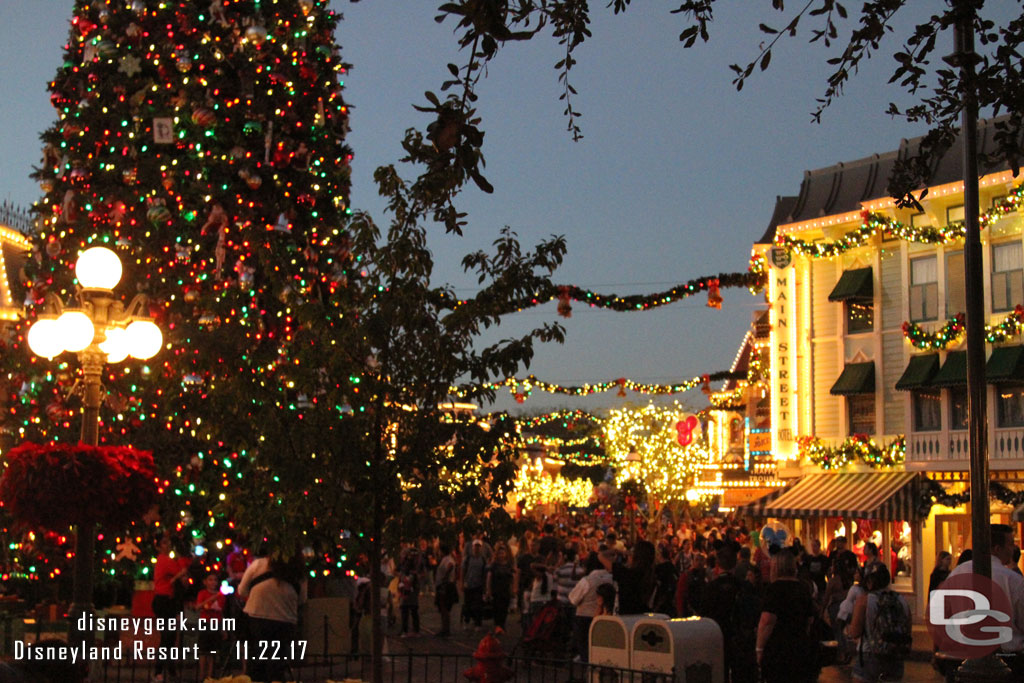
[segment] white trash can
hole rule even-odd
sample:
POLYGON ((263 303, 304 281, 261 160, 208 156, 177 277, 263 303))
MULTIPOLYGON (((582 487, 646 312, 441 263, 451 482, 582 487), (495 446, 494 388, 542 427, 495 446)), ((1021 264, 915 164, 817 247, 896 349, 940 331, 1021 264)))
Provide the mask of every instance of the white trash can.
POLYGON ((725 683, 724 643, 720 629, 714 620, 693 617, 684 619, 661 620, 657 619, 640 619, 633 624, 631 635, 631 669, 668 674, 675 671, 677 681, 681 683, 725 683))
MULTIPOLYGON (((598 615, 591 623, 589 633, 589 661, 592 666, 604 666, 625 669, 633 668, 631 652, 631 637, 634 625, 641 621, 669 621, 668 615, 648 613, 637 615, 598 615)), ((591 677, 592 683, 603 683, 610 680, 608 672, 603 673, 593 667, 591 677)))

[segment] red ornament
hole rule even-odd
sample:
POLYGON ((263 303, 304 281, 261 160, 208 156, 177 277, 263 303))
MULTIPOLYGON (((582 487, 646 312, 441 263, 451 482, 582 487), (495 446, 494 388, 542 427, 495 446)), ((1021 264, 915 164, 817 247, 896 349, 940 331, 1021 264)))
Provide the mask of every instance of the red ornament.
POLYGON ((720 292, 720 284, 718 279, 714 279, 709 282, 707 307, 718 309, 721 310, 723 299, 720 292))
POLYGON ((191 115, 191 119, 194 124, 203 128, 211 128, 216 124, 217 120, 216 114, 211 110, 207 108, 196 108, 191 115))
POLYGON ((619 386, 617 394, 619 397, 623 397, 627 396, 625 388, 626 378, 620 378, 615 381, 619 386))
POLYGON ((567 318, 571 318, 571 313, 572 309, 570 301, 570 288, 567 286, 560 286, 558 296, 559 302, 557 307, 557 311, 560 316, 567 318))
POLYGON ((514 397, 516 401, 516 402, 521 404, 525 402, 526 397, 525 394, 519 393, 513 393, 514 397))

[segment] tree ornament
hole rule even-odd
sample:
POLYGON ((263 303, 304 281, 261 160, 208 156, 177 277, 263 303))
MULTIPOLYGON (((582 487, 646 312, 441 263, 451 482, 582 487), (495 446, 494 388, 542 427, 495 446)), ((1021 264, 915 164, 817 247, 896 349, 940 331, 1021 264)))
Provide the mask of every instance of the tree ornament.
POLYGON ((80 187, 85 185, 88 178, 88 173, 82 167, 76 167, 71 170, 69 181, 74 186, 80 187))
POLYGON ((718 279, 714 279, 709 282, 708 287, 708 301, 706 305, 710 308, 721 309, 723 299, 720 292, 718 279))
POLYGON ((61 133, 65 140, 69 140, 82 132, 82 126, 74 123, 69 123, 62 126, 61 133))
POLYGON ((262 135, 263 129, 262 123, 254 120, 248 120, 243 126, 243 134, 246 138, 253 139, 258 138, 262 135))
POLYGON ((192 58, 186 55, 183 55, 176 60, 176 66, 179 72, 183 73, 187 73, 191 70, 192 66, 192 58))
POLYGON ((121 58, 118 70, 120 72, 131 78, 135 77, 141 70, 141 60, 131 54, 127 54, 121 58))
POLYGON ((54 179, 50 178, 45 178, 40 181, 40 187, 43 192, 48 194, 54 190, 55 183, 54 179))
POLYGON ((257 174, 253 173, 251 174, 247 174, 244 179, 245 179, 247 186, 251 189, 256 190, 260 188, 263 182, 261 176, 257 174))
POLYGON ((105 39, 96 44, 97 54, 101 59, 108 60, 116 56, 118 52, 117 46, 112 40, 105 39))
POLYGON ((138 176, 138 170, 136 166, 131 166, 122 170, 122 180, 125 185, 132 186, 136 184, 138 176))
POLYGON ((314 0, 299 0, 299 5, 304 15, 308 16, 315 6, 314 0))
POLYGON ((56 400, 47 405, 45 411, 47 416, 53 423, 57 424, 64 420, 67 416, 67 411, 64 405, 60 401, 56 400))
POLYGON ((191 117, 192 122, 197 125, 204 128, 211 128, 216 124, 217 120, 216 114, 210 109, 203 107, 193 110, 191 117))
POLYGON ((210 12, 211 22, 215 21, 225 28, 229 26, 229 22, 226 16, 224 7, 223 0, 213 0, 210 5, 210 12))
POLYGON ((185 290, 184 295, 184 300, 188 303, 195 303, 199 298, 199 293, 198 289, 192 288, 185 290))
POLYGON ((246 28, 245 35, 246 41, 258 47, 262 45, 267 38, 267 30, 264 26, 253 25, 246 28))
POLYGON ((135 562, 141 550, 130 538, 126 538, 123 542, 118 543, 115 547, 116 550, 115 561, 126 560, 135 562))
POLYGON ((51 236, 47 241, 45 249, 47 256, 54 260, 62 251, 62 247, 61 243, 57 237, 51 236))
POLYGON ((147 211, 147 218, 155 227, 165 223, 171 219, 171 211, 164 204, 156 204, 147 211))
POLYGON ((142 27, 133 22, 126 27, 125 32, 126 37, 133 43, 137 43, 142 36, 142 27))

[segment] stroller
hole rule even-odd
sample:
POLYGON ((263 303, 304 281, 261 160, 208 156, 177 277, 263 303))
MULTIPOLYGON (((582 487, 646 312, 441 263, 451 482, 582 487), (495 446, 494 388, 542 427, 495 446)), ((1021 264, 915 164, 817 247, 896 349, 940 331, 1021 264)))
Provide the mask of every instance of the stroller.
POLYGON ((555 596, 551 598, 543 607, 534 614, 529 624, 524 630, 521 639, 512 650, 512 657, 522 648, 522 652, 528 656, 539 657, 557 658, 565 654, 565 649, 570 633, 570 626, 565 609, 555 596))

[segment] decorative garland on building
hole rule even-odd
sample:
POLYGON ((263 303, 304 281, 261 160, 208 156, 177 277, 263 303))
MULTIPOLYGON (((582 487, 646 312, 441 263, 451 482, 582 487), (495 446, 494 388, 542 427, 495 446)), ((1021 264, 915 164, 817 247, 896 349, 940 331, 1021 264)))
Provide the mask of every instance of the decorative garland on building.
POLYGON ((806 458, 819 467, 826 470, 835 470, 847 466, 858 459, 875 469, 894 466, 903 462, 905 457, 905 438, 901 435, 888 445, 878 446, 870 436, 859 434, 847 438, 841 445, 834 447, 826 446, 818 437, 812 436, 799 437, 798 442, 801 456, 806 458))
MULTIPOLYGON (((938 504, 953 508, 958 507, 970 501, 970 490, 959 493, 947 493, 944 487, 936 481, 926 478, 922 486, 917 508, 921 517, 927 517, 933 505, 938 504)), ((1024 503, 1024 491, 1013 491, 998 481, 989 481, 989 497, 1009 506, 1017 507, 1024 503)))
MULTIPOLYGON (((927 333, 918 323, 904 322, 902 326, 904 335, 915 348, 923 350, 944 350, 950 345, 959 341, 965 332, 964 313, 959 313, 947 320, 945 324, 934 333, 927 333)), ((1024 306, 1018 304, 1013 311, 995 325, 985 325, 984 329, 986 341, 993 344, 1004 343, 1009 337, 1020 335, 1024 328, 1024 306)))
MULTIPOLYGON (((507 312, 517 312, 553 301, 559 300, 558 313, 564 317, 571 317, 571 300, 594 307, 623 312, 648 310, 681 301, 705 290, 709 295, 708 307, 719 308, 721 301, 717 291, 723 288, 748 288, 753 292, 760 291, 766 282, 763 268, 759 273, 752 270, 745 272, 723 273, 696 278, 659 293, 620 296, 615 294, 602 294, 574 285, 553 285, 549 288, 536 292, 530 297, 517 300, 506 306, 507 312)), ((443 300, 442 304, 453 310, 465 305, 474 304, 487 305, 486 297, 479 296, 473 299, 457 300, 443 300)))
POLYGON ((657 395, 667 395, 685 392, 701 384, 730 379, 746 379, 745 373, 736 373, 729 371, 722 371, 698 376, 677 384, 646 384, 623 378, 579 386, 564 386, 554 383, 542 381, 531 375, 525 379, 509 378, 497 383, 489 383, 466 388, 451 387, 449 393, 459 398, 466 398, 485 390, 495 390, 502 387, 508 387, 518 403, 522 403, 531 396, 534 389, 550 393, 582 397, 617 389, 619 396, 626 396, 627 390, 642 394, 657 395))
MULTIPOLYGON (((787 235, 777 235, 776 243, 801 255, 817 258, 831 258, 857 247, 864 246, 871 237, 882 233, 895 239, 928 244, 950 243, 964 239, 966 226, 963 221, 953 222, 942 228, 927 226, 915 227, 876 213, 864 211, 862 215, 862 224, 835 240, 811 242, 787 235)), ((1008 195, 989 210, 979 215, 979 222, 982 229, 989 227, 1002 217, 1020 210, 1024 193, 1024 185, 1018 185, 1008 195)))

